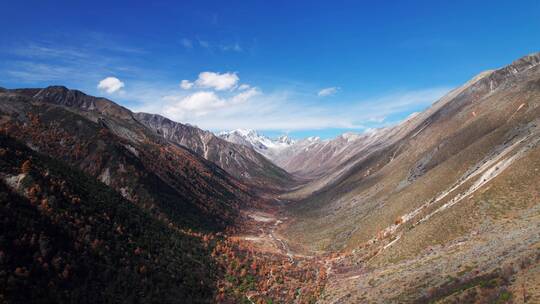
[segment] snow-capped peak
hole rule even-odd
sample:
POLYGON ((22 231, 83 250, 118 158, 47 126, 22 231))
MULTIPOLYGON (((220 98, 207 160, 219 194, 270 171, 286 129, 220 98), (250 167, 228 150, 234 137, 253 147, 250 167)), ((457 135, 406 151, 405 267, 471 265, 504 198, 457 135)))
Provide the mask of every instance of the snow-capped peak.
POLYGON ((286 135, 281 135, 283 136, 278 137, 277 142, 282 143, 288 144, 290 145, 294 143, 294 140, 290 138, 286 135))
POLYGON ((262 135, 251 129, 238 129, 230 131, 218 133, 218 136, 226 140, 234 143, 241 144, 252 147, 258 152, 270 158, 275 153, 294 144, 294 140, 290 139, 288 136, 284 135, 276 139, 272 139, 266 136, 262 135))
MULTIPOLYGON (((240 135, 244 137, 257 137, 259 136, 257 132, 255 130, 251 129, 237 129, 230 132, 231 133, 235 133, 240 135)), ((229 132, 225 132, 223 133, 227 133, 229 132)))

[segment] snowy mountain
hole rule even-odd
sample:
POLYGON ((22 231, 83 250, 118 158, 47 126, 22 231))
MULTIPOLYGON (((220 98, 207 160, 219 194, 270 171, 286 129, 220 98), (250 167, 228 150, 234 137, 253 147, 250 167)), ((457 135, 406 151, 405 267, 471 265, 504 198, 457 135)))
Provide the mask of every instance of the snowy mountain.
POLYGON ((349 132, 338 136, 332 139, 323 139, 314 136, 299 140, 293 140, 285 135, 275 139, 269 138, 250 129, 239 129, 220 133, 218 136, 230 142, 251 147, 285 170, 293 173, 298 176, 317 176, 335 167, 347 159, 359 149, 371 142, 376 138, 375 134, 383 134, 379 130, 366 132, 362 134, 349 132))
POLYGON ((266 185, 275 184, 283 186, 290 182, 290 178, 289 174, 256 151, 251 146, 227 141, 209 132, 187 124, 178 123, 156 114, 140 113, 135 113, 134 118, 141 123, 161 136, 168 140, 190 149, 199 155, 216 164, 232 175, 248 183, 259 185, 266 185))
POLYGON ((321 139, 318 137, 310 137, 297 141, 292 145, 287 148, 282 150, 271 160, 276 164, 287 171, 297 176, 306 177, 314 177, 323 175, 328 172, 332 171, 340 165, 346 162, 360 151, 384 138, 388 131, 387 129, 379 129, 375 130, 370 130, 363 133, 358 133, 348 132, 331 139, 321 139))
POLYGON ((269 159, 272 160, 285 149, 295 144, 295 141, 285 135, 281 136, 275 140, 258 133, 254 130, 250 129, 237 129, 231 131, 218 133, 218 136, 230 142, 251 147, 269 159))

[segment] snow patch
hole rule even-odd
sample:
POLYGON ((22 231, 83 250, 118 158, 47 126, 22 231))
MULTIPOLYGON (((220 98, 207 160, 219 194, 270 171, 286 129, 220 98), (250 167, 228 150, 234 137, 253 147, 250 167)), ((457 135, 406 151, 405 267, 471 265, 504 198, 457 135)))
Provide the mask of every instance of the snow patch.
POLYGON ((240 144, 254 148, 258 152, 268 158, 291 146, 296 142, 287 136, 284 135, 276 139, 272 139, 258 133, 254 130, 250 129, 237 129, 232 131, 224 132, 219 133, 218 136, 230 142, 240 144))

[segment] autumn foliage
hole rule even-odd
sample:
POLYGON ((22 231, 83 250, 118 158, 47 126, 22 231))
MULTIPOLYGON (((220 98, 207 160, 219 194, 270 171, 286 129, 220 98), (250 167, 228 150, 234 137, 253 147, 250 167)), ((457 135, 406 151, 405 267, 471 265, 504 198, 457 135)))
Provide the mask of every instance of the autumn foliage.
POLYGON ((25 160, 21 166, 21 173, 26 174, 30 172, 31 168, 32 164, 31 166, 31 162, 30 160, 26 160, 26 162, 25 160))
MULTIPOLYGON (((317 259, 299 258, 292 260, 285 254, 259 251, 248 242, 230 237, 240 231, 238 212, 251 195, 246 187, 228 176, 220 169, 202 162, 192 153, 176 145, 165 144, 148 134, 135 134, 143 139, 136 143, 116 135, 114 131, 73 112, 56 107, 49 107, 45 116, 38 107, 32 105, 26 121, 9 120, 0 126, 0 172, 3 176, 20 178, 15 185, 0 181, 0 282, 0 302, 29 303, 38 298, 48 302, 114 302, 120 299, 125 302, 151 302, 169 303, 184 299, 188 302, 249 303, 312 303, 322 294, 326 280, 325 266, 317 259), (32 150, 22 143, 32 144, 32 150)), ((250 206, 260 206, 259 201, 250 206)))

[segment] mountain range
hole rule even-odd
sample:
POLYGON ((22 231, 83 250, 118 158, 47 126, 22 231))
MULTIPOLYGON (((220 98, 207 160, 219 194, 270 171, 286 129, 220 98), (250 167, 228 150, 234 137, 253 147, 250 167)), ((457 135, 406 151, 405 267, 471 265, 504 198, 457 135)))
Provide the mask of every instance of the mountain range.
POLYGON ((519 59, 505 67, 480 73, 421 112, 412 115, 396 125, 359 134, 346 133, 332 139, 308 138, 294 141, 285 135, 274 140, 244 128, 217 134, 155 114, 133 112, 105 98, 95 97, 61 86, 31 89, 0 89, 0 213, 2 232, 0 240, 0 297, 8 303, 109 302, 284 303, 540 303, 540 52, 519 59))
POLYGON ((247 146, 252 148, 274 162, 276 158, 282 151, 295 144, 295 141, 285 135, 281 136, 276 139, 272 139, 266 136, 258 134, 257 131, 250 129, 238 129, 230 131, 220 132, 218 136, 230 142, 247 146))
POLYGON ((292 176, 284 170, 273 163, 261 155, 255 146, 245 145, 224 140, 210 132, 202 130, 198 128, 178 123, 156 114, 140 113, 135 113, 134 118, 141 123, 168 140, 190 149, 199 155, 212 162, 224 169, 233 176, 250 184, 266 187, 275 187, 282 188, 292 180, 292 176))

